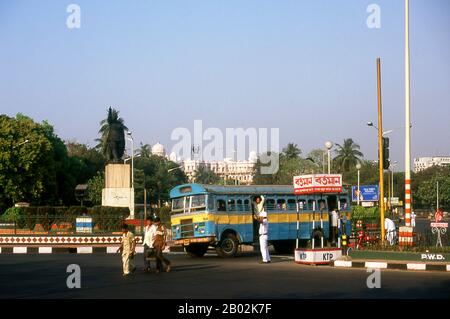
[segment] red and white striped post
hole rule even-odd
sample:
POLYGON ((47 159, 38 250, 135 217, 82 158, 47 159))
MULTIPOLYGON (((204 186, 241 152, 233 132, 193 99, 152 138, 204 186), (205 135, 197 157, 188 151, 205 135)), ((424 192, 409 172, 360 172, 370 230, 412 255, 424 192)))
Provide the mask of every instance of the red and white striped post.
POLYGON ((400 245, 411 246, 413 245, 413 230, 411 226, 411 203, 412 199, 411 184, 411 161, 410 122, 410 60, 409 33, 409 0, 405 0, 405 223, 404 232, 400 231, 400 245))

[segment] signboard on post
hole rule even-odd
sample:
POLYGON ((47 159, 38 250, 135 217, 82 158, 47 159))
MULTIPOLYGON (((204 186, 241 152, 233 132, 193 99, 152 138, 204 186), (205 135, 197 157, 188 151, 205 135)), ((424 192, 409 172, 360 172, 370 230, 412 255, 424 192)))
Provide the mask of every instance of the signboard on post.
POLYGON ((309 175, 302 175, 293 177, 294 191, 296 195, 305 194, 328 193, 338 193, 342 192, 342 174, 313 174, 309 175))
MULTIPOLYGON (((372 201, 374 202, 379 201, 379 186, 377 185, 363 185, 359 186, 359 201, 361 202, 368 201, 372 201)), ((358 200, 358 187, 356 186, 352 186, 352 201, 357 202, 358 200)))

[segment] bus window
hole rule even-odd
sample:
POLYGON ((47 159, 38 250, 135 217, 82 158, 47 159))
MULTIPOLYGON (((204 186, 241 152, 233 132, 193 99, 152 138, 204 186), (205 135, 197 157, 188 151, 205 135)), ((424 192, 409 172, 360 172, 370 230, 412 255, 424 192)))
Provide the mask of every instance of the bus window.
POLYGON ((320 200, 318 200, 318 204, 319 210, 326 210, 326 201, 322 199, 320 200))
POLYGON ((197 209, 201 208, 205 208, 206 206, 206 195, 196 195, 191 197, 191 208, 197 209))
POLYGON ((217 201, 217 211, 226 211, 226 204, 225 200, 220 199, 218 200, 217 201))
POLYGON ((251 211, 250 205, 250 201, 247 199, 245 199, 244 202, 244 211, 251 211))
POLYGON ((287 204, 287 210, 293 211, 291 210, 296 210, 296 203, 295 199, 288 199, 287 204))
POLYGON ((299 210, 308 210, 307 203, 306 205, 306 200, 304 199, 300 199, 298 200, 299 210))
POLYGON ((213 211, 215 207, 214 206, 214 195, 208 195, 208 209, 209 211, 213 211))
POLYGON ((184 197, 180 197, 182 198, 174 198, 172 201, 172 211, 178 211, 183 210, 184 206, 184 197))
POLYGON ((244 211, 244 207, 243 206, 242 201, 243 200, 239 199, 236 201, 236 205, 237 211, 244 211))
POLYGON ((275 210, 276 206, 275 208, 275 199, 269 198, 270 199, 266 199, 265 206, 266 204, 266 208, 268 211, 272 211, 275 210))
POLYGON ((308 210, 312 210, 315 211, 316 209, 316 204, 315 200, 311 199, 309 199, 308 202, 308 210))
POLYGON ((236 211, 236 209, 235 200, 233 199, 229 199, 228 202, 228 211, 236 211))
POLYGON ((279 199, 278 198, 277 203, 276 209, 279 210, 286 210, 286 200, 284 199, 279 199))

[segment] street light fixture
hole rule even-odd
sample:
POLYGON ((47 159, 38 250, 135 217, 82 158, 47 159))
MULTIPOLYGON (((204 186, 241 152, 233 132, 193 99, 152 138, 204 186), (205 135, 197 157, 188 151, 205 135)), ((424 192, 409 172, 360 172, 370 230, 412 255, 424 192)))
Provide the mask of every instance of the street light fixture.
POLYGON ((14 146, 13 145, 13 149, 14 149, 29 142, 29 141, 27 138, 26 140, 14 146))
POLYGON ((168 173, 177 169, 181 169, 184 167, 182 166, 177 166, 179 167, 172 168, 167 170, 168 173))
POLYGON ((326 143, 325 141, 325 146, 327 150, 328 156, 328 174, 331 174, 331 153, 330 151, 333 146, 334 146, 333 142, 329 141, 327 141, 326 143))

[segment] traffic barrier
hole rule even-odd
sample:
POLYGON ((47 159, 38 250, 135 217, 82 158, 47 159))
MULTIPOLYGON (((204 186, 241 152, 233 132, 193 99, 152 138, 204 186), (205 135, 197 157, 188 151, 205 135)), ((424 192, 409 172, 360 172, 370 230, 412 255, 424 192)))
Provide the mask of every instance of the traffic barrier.
POLYGON ((413 227, 407 226, 402 226, 400 227, 399 228, 399 245, 402 246, 414 246, 413 227))

